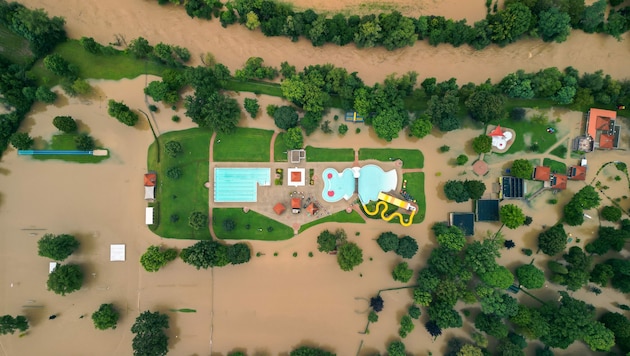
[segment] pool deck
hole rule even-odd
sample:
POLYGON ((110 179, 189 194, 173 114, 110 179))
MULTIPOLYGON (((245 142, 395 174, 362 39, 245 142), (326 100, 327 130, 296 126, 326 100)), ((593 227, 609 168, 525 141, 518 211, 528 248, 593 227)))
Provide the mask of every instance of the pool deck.
MULTIPOLYGON (((326 202, 321 196, 324 186, 321 175, 325 168, 333 168, 339 171, 351 167, 352 163, 344 162, 317 162, 311 163, 307 161, 296 165, 285 162, 254 163, 240 162, 210 162, 209 169, 209 187, 214 187, 214 168, 235 168, 239 167, 256 168, 271 168, 271 186, 258 186, 257 197, 257 202, 253 203, 235 202, 215 203, 211 191, 209 205, 211 212, 213 208, 248 208, 259 213, 292 227, 297 231, 301 225, 343 210, 349 207, 354 208, 358 199, 356 193, 348 202, 344 199, 333 203, 326 202), (306 185, 298 187, 288 186, 287 181, 288 168, 297 167, 306 168, 306 185), (300 214, 292 214, 290 207, 290 199, 296 196, 303 197, 303 208, 300 214), (308 198, 323 208, 314 216, 310 216, 304 207, 308 198), (275 185, 275 173, 278 168, 283 169, 283 185, 275 185), (283 214, 277 215, 272 208, 279 202, 283 204, 288 208, 283 214), (314 169, 313 179, 315 184, 309 185, 309 169, 314 169)), ((381 162, 373 160, 360 161, 361 166, 368 164, 375 164, 387 171, 395 169, 398 176, 398 190, 402 181, 402 169, 394 162, 381 162)))

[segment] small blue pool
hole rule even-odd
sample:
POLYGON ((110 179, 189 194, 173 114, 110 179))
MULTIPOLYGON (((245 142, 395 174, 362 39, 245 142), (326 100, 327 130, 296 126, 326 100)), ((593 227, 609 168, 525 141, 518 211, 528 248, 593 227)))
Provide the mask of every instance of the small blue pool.
POLYGON ((322 198, 328 202, 335 202, 341 200, 342 198, 349 200, 355 192, 355 181, 354 172, 349 168, 344 169, 340 174, 336 169, 328 168, 323 171, 322 175, 324 186, 322 193, 322 198))
POLYGON ((396 189, 397 183, 397 172, 393 170, 385 172, 378 166, 370 164, 362 167, 346 168, 340 174, 336 169, 330 168, 325 169, 322 174, 324 185, 322 193, 322 198, 328 202, 336 202, 342 199, 349 200, 353 196, 356 191, 360 200, 364 205, 372 201, 377 201, 379 192, 388 192, 396 189))
POLYGON ((214 173, 214 202, 257 202, 257 186, 270 186, 271 168, 215 168, 214 173))

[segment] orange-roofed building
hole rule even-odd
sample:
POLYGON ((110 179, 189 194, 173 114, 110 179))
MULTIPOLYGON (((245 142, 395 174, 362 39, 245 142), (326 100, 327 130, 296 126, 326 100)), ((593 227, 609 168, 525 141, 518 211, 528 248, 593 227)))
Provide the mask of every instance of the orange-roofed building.
POLYGON ((309 214, 313 215, 318 211, 318 207, 313 203, 310 203, 307 207, 306 209, 309 214))
POLYGON ((497 127, 489 133, 489 136, 504 136, 504 132, 501 129, 500 125, 497 125, 497 127))
POLYGON ((585 166, 570 166, 568 170, 568 179, 573 180, 579 180, 583 181, 586 179, 586 175, 587 167, 585 166))
POLYGON ((144 175, 144 186, 146 187, 150 187, 155 186, 156 182, 156 173, 148 173, 144 175))
POLYGON ((551 188, 554 189, 563 190, 567 188, 567 175, 558 174, 554 174, 551 178, 551 188))
POLYGON ((551 174, 551 169, 550 167, 542 166, 538 166, 534 168, 533 179, 536 180, 545 182, 550 180, 551 174))
POLYGON ((286 209, 284 205, 281 203, 277 203, 274 207, 273 209, 274 211, 277 215, 281 215, 286 209))
POLYGON ((292 198, 291 200, 291 204, 292 212, 295 214, 300 213, 301 205, 301 198, 292 198))
POLYGON ((619 140, 620 126, 615 125, 617 113, 614 111, 595 108, 591 108, 588 113, 586 129, 586 133, 593 141, 593 149, 614 149, 618 148, 619 140))

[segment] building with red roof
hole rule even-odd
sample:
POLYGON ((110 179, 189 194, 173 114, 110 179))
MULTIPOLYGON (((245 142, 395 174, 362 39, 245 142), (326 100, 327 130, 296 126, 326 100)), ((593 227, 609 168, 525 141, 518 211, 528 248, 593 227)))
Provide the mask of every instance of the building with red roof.
POLYGON ((587 167, 585 166, 571 166, 570 168, 569 166, 567 177, 571 180, 579 180, 583 181, 586 179, 586 175, 587 167))
POLYGON ((536 166, 534 169, 533 175, 533 179, 536 180, 545 182, 550 180, 551 174, 551 169, 550 167, 542 166, 536 166))
POLYGON ((591 108, 588 112, 586 126, 586 134, 592 141, 592 145, 591 150, 596 149, 618 149, 620 132, 620 126, 616 125, 616 121, 617 113, 614 111, 595 108, 591 108))
POLYGON ((559 174, 555 174, 551 176, 551 189, 563 190, 567 188, 567 175, 559 174))

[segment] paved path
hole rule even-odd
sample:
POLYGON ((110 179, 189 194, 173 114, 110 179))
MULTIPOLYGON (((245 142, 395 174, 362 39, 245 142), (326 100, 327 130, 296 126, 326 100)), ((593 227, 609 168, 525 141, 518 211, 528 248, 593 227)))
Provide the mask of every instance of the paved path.
POLYGON ((274 156, 275 158, 274 151, 275 142, 277 135, 278 137, 278 132, 276 131, 275 130, 270 141, 270 156, 269 161, 270 163, 274 163, 274 156))

